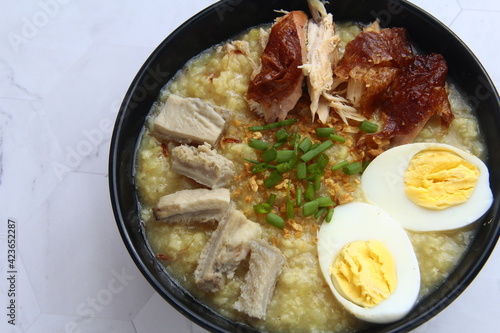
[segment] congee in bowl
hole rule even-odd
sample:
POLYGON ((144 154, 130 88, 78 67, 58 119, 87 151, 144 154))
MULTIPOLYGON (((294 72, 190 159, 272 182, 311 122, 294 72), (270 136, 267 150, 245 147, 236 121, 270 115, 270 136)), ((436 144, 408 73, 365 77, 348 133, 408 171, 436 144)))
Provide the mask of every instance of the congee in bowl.
POLYGON ((478 220, 487 212, 493 201, 487 165, 488 151, 475 111, 448 72, 447 58, 438 53, 428 53, 413 42, 412 35, 403 27, 382 27, 379 21, 337 21, 319 0, 309 0, 307 10, 282 11, 276 20, 247 29, 191 58, 162 88, 145 120, 135 151, 134 178, 141 221, 148 244, 157 262, 184 290, 220 316, 264 332, 339 332, 369 330, 373 325, 394 323, 406 317, 423 300, 444 284, 460 263, 480 230, 478 220))

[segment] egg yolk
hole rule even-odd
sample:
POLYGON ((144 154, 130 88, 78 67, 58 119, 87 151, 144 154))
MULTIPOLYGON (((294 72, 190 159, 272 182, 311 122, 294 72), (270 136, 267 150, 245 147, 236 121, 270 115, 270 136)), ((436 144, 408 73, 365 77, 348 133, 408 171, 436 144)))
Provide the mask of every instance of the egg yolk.
POLYGON ((440 210, 463 203, 469 199, 479 178, 479 171, 477 167, 467 161, 457 154, 448 150, 437 148, 430 148, 422 151, 416 154, 410 161, 404 175, 405 191, 408 198, 420 206, 431 209, 440 210))
POLYGON ((360 306, 368 308, 378 305, 384 300, 388 298, 395 289, 397 284, 397 278, 394 258, 390 252, 384 244, 378 241, 371 240, 369 241, 357 241, 347 244, 330 267, 330 274, 334 285, 337 291, 346 299, 360 306))

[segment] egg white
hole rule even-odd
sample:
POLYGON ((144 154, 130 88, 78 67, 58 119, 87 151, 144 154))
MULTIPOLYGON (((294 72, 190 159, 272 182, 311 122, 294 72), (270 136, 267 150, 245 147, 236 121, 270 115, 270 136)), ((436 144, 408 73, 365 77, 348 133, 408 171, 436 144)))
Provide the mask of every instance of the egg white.
POLYGON ((378 323, 389 323, 400 319, 410 312, 416 302, 420 288, 420 273, 417 259, 411 243, 405 231, 400 224, 378 207, 366 203, 354 202, 336 207, 331 222, 323 223, 318 233, 318 255, 321 270, 336 299, 351 313, 356 317, 367 322, 378 323), (329 273, 329 268, 346 244, 359 240, 363 241, 376 240, 382 242, 393 255, 396 267, 397 283, 395 291, 386 299, 374 307, 366 308, 356 305, 343 297, 334 286, 329 273))
POLYGON ((405 229, 416 231, 429 231, 450 230, 460 228, 476 221, 487 211, 493 202, 493 198, 489 183, 489 173, 485 164, 476 156, 446 144, 430 143, 414 143, 391 148, 375 158, 364 171, 361 180, 361 184, 368 201, 380 207, 401 223, 405 229), (405 193, 404 176, 405 171, 412 157, 420 151, 432 147, 440 147, 454 152, 479 169, 479 178, 471 197, 464 203, 441 210, 433 210, 419 206, 409 199, 405 193))

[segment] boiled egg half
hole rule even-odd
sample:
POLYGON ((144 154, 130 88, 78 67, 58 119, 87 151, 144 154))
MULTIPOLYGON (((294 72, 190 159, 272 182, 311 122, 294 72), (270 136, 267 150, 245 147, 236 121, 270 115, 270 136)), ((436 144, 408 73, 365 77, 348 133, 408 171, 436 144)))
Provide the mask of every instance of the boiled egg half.
POLYGON ((348 311, 361 320, 374 323, 389 323, 400 319, 410 312, 416 302, 420 287, 420 275, 418 263, 411 243, 405 231, 397 221, 392 218, 380 208, 366 203, 354 202, 336 207, 332 220, 328 223, 324 222, 318 233, 318 255, 320 267, 326 281, 336 298, 348 311))
POLYGON ((391 148, 375 158, 365 170, 360 181, 368 201, 378 206, 401 223, 405 229, 416 231, 436 231, 456 229, 469 224, 479 219, 489 208, 493 202, 493 198, 489 183, 489 173, 485 164, 478 157, 447 144, 429 143, 414 143, 391 148))

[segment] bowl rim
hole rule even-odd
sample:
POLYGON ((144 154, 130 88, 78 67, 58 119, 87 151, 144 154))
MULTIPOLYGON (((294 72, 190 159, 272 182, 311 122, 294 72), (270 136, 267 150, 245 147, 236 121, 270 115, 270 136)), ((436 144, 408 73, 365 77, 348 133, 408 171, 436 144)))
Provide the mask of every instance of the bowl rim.
MULTIPOLYGON (((163 298, 179 312, 198 325, 212 332, 230 332, 205 319, 198 313, 187 307, 160 282, 151 271, 151 267, 138 251, 132 238, 131 232, 126 223, 127 218, 121 208, 119 189, 119 177, 118 148, 120 143, 123 123, 132 100, 133 93, 143 79, 147 69, 155 62, 165 47, 172 40, 176 39, 186 27, 193 25, 207 16, 212 15, 222 6, 235 0, 222 0, 207 7, 187 20, 166 37, 153 51, 138 71, 126 93, 117 116, 110 143, 110 150, 108 166, 110 198, 112 207, 118 230, 127 249, 135 264, 149 283, 163 298)), ((480 254, 476 261, 468 267, 465 274, 461 275, 450 289, 431 307, 426 311, 412 318, 408 318, 404 323, 398 321, 388 325, 384 332, 391 332, 414 329, 438 314, 459 296, 470 284, 484 266, 494 249, 500 235, 500 189, 493 193, 495 200, 489 211, 493 213, 492 217, 483 224, 494 224, 494 227, 488 235, 486 242, 482 244, 480 254)), ((449 28, 428 12, 414 4, 405 0, 382 0, 386 2, 397 2, 407 9, 424 17, 433 24, 453 37, 460 46, 477 65, 482 76, 500 104, 496 87, 481 63, 465 43, 449 28)), ((142 228, 134 232, 140 232, 142 237, 145 237, 142 228)), ((174 281, 181 290, 186 290, 174 281)), ((209 311, 214 311, 200 303, 204 307, 209 311)), ((431 296, 437 291, 433 291, 426 298, 431 296)), ((471 244, 466 252, 471 252, 471 244)), ((135 161, 135 149, 132 160, 135 161)), ((216 314, 226 320, 230 319, 216 314)), ((247 326, 242 324, 243 331, 247 326)), ((163 267, 165 274, 169 275, 163 267)), ((424 302, 425 298, 418 302, 424 302)))

